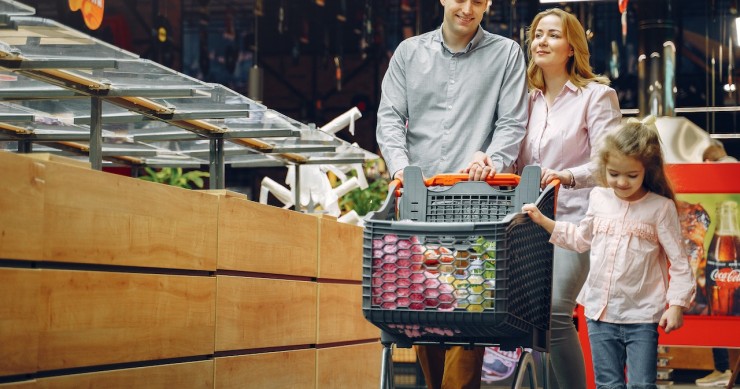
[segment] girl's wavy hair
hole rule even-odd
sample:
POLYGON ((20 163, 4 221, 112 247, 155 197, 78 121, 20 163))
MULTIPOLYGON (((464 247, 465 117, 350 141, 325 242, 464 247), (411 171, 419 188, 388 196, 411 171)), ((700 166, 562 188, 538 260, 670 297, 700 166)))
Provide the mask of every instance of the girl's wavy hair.
POLYGON ((649 116, 642 121, 631 119, 616 130, 605 135, 596 157, 596 170, 594 174, 598 184, 607 187, 607 176, 606 165, 611 155, 617 154, 633 158, 641 162, 645 169, 645 173, 643 185, 647 190, 676 201, 675 194, 665 172, 664 156, 662 151, 660 138, 655 123, 655 116, 649 116))
POLYGON ((590 64, 590 54, 584 28, 575 16, 561 9, 556 8, 552 8, 541 12, 536 15, 528 29, 526 43, 527 50, 529 57, 527 71, 529 89, 537 89, 544 90, 545 85, 542 71, 534 62, 531 52, 531 45, 534 40, 537 26, 542 18, 549 15, 554 15, 560 18, 562 23, 562 31, 563 37, 569 44, 574 52, 574 56, 570 57, 566 65, 566 69, 569 75, 570 81, 576 86, 580 88, 584 87, 590 82, 595 82, 606 85, 610 85, 610 80, 606 77, 594 73, 590 64))

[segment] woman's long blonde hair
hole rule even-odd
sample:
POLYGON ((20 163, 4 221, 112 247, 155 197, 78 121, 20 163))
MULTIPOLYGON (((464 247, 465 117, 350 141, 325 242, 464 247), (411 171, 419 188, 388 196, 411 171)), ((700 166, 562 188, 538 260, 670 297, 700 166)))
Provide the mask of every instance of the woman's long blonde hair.
POLYGON ((598 184, 607 188, 606 167, 610 156, 617 154, 636 159, 642 164, 645 170, 643 186, 650 191, 675 201, 675 194, 665 172, 664 159, 659 134, 654 124, 655 118, 650 116, 642 121, 632 120, 627 122, 615 131, 608 133, 603 139, 596 157, 596 163, 597 167, 594 175, 598 184))
POLYGON ((531 52, 531 47, 538 24, 543 17, 550 15, 558 16, 561 20, 563 37, 573 49, 574 55, 570 57, 566 65, 566 69, 569 74, 570 81, 579 88, 585 87, 590 82, 595 82, 606 85, 610 83, 608 78, 594 73, 589 62, 590 58, 590 54, 585 32, 582 25, 575 16, 561 9, 555 8, 551 8, 537 14, 533 20, 528 30, 526 42, 529 58, 527 72, 529 88, 544 90, 545 86, 542 70, 535 64, 531 52))

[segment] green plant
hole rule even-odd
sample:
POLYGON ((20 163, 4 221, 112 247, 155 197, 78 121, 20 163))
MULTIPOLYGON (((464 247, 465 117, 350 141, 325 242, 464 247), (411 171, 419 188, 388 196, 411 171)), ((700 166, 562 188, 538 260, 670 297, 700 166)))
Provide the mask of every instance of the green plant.
POLYGON ((183 172, 183 169, 179 167, 175 168, 167 167, 156 170, 149 167, 145 167, 146 175, 139 178, 149 181, 171 185, 183 188, 192 189, 191 183, 197 187, 202 189, 204 185, 203 177, 209 177, 210 173, 195 170, 186 172, 183 172))
MULTIPOLYGON (((340 200, 340 205, 343 214, 351 210, 355 210, 359 216, 363 216, 372 211, 379 209, 385 199, 387 194, 389 181, 383 175, 378 173, 378 168, 382 163, 379 161, 370 161, 363 165, 368 181, 368 188, 364 189, 356 189, 345 194, 340 200)), ((354 171, 349 176, 355 176, 354 171)))

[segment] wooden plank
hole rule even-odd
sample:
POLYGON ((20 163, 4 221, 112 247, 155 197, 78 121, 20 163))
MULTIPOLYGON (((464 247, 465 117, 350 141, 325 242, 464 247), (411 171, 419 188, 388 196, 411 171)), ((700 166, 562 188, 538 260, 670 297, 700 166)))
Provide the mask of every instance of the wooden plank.
POLYGON ((41 270, 39 365, 41 371, 76 367, 213 354, 214 349, 215 311, 215 277, 205 277, 64 270, 41 270))
POLYGON ((319 262, 318 277, 323 278, 362 281, 363 228, 351 225, 326 218, 319 218, 319 262))
POLYGON ((669 358, 666 368, 681 369, 714 370, 714 368, 711 348, 705 347, 666 347, 666 353, 659 353, 657 358, 669 358))
POLYGON ((89 169, 91 169, 91 164, 89 161, 71 158, 49 153, 35 153, 23 154, 18 154, 18 155, 42 161, 48 161, 63 164, 74 167, 89 169))
POLYGON ((46 197, 44 218, 45 260, 133 266, 207 270, 215 270, 216 259, 217 197, 194 191, 98 171, 88 171, 47 162, 46 197))
POLYGON ((317 287, 315 282, 243 277, 217 276, 216 331, 216 351, 222 351, 312 344, 316 344, 316 321, 317 287))
POLYGON ((40 288, 40 271, 32 269, 22 269, 0 268, 0 376, 15 375, 33 373, 37 371, 38 348, 39 344, 38 327, 40 288))
POLYGON ((347 388, 358 389, 376 389, 380 382, 380 375, 382 348, 379 342, 327 348, 317 349, 317 388, 326 389, 343 389, 347 388))
POLYGON ((317 344, 321 344, 380 338, 380 330, 365 319, 362 312, 362 285, 344 284, 318 283, 318 329, 317 344))
POLYGON ((0 389, 36 389, 38 384, 37 381, 33 380, 28 380, 26 381, 14 382, 10 383, 0 384, 0 389))
POLYGON ((315 277, 317 273, 317 249, 318 223, 316 217, 236 198, 219 198, 218 269, 315 277))
POLYGON ((235 198, 239 198, 244 200, 248 200, 248 196, 242 193, 230 190, 222 189, 208 189, 206 190, 200 190, 201 192, 213 195, 220 196, 235 198))
POLYGON ((184 389, 213 388, 214 375, 214 361, 199 361, 184 363, 136 368, 59 376, 38 379, 38 389, 66 389, 89 388, 124 389, 132 388, 165 389, 173 388, 184 389))
POLYGON ((46 173, 45 164, 7 152, 0 152, 0 209, 0 258, 7 259, 38 260, 43 259, 43 244, 44 192, 46 185, 46 173))
POLYGON ((304 349, 279 352, 260 353, 233 357, 215 358, 215 389, 239 389, 247 387, 254 388, 289 389, 299 388, 304 389, 315 388, 316 376, 316 349, 304 349))

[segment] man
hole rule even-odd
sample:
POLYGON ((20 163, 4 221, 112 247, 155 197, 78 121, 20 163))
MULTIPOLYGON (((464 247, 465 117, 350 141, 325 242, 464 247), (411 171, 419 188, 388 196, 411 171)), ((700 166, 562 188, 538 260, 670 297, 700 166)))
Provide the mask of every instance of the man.
MULTIPOLYGON (((518 44, 511 40, 484 31, 479 25, 487 6, 487 0, 439 0, 445 9, 441 28, 403 41, 395 51, 383 80, 381 99, 378 111, 377 140, 391 176, 402 180, 404 168, 409 165, 419 166, 425 176, 461 171, 469 174, 470 179, 480 180, 500 172, 511 171, 524 135, 527 116, 527 94, 524 56, 518 44)), ((429 389, 454 388, 479 388, 484 349, 480 347, 469 350, 458 347, 418 346, 417 354, 429 389)))

